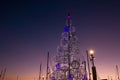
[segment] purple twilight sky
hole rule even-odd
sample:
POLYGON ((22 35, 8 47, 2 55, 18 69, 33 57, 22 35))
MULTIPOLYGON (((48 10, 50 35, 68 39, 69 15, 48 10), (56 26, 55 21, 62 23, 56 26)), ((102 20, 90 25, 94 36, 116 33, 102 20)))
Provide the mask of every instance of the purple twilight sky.
POLYGON ((37 80, 38 75, 39 71, 39 65, 42 61, 43 65, 43 75, 45 74, 46 64, 46 60, 47 52, 49 51, 51 56, 52 56, 56 53, 56 49, 57 47, 60 43, 60 38, 61 34, 64 30, 62 29, 64 28, 67 14, 67 10, 70 9, 72 18, 72 23, 76 28, 77 35, 79 39, 81 52, 86 58, 86 54, 85 51, 90 49, 94 49, 95 51, 95 63, 99 77, 103 78, 107 78, 109 76, 115 77, 116 73, 115 65, 116 65, 120 66, 120 11, 120 1, 110 0, 55 0, 48 0, 44 1, 40 0, 27 0, 13 1, 5 0, 0 2, 0 56, 0 72, 5 66, 7 69, 6 76, 5 80, 16 80, 18 74, 18 77, 22 80, 33 80, 33 79, 37 80))

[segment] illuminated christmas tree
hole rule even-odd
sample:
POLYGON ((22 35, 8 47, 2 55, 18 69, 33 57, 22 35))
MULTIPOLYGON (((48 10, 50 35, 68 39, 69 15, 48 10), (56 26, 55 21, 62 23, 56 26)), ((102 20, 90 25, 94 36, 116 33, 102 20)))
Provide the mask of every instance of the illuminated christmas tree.
POLYGON ((61 36, 60 44, 57 49, 57 53, 54 59, 54 63, 52 67, 51 80, 80 80, 84 79, 84 75, 86 75, 86 68, 85 61, 83 56, 80 52, 79 42, 77 37, 76 34, 75 28, 76 27, 72 26, 72 22, 70 14, 70 12, 69 10, 66 20, 66 24, 64 28, 64 31, 61 36))

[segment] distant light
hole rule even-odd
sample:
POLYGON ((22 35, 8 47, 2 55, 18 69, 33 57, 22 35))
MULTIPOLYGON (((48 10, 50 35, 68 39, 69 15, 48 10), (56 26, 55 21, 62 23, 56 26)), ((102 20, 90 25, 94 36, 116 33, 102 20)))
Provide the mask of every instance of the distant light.
POLYGON ((43 79, 46 77, 42 76, 42 80, 43 79))

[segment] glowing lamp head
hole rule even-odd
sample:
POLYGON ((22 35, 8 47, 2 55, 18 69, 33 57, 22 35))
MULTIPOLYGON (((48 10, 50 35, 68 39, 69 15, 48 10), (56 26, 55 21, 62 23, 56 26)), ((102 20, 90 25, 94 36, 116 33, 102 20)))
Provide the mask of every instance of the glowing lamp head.
POLYGON ((90 50, 89 52, 91 56, 92 55, 94 54, 94 50, 90 50))
POLYGON ((42 79, 44 80, 45 76, 42 76, 42 79))

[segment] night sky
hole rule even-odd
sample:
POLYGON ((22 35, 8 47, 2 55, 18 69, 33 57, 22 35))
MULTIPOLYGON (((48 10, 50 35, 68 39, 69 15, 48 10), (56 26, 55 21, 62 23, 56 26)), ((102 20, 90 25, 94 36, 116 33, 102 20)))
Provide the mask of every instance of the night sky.
POLYGON ((17 76, 22 80, 37 80, 39 71, 39 66, 42 61, 44 67, 42 71, 43 71, 43 75, 45 74, 46 64, 46 59, 47 53, 49 50, 51 56, 55 55, 57 46, 60 44, 60 40, 61 34, 64 30, 62 29, 64 28, 67 14, 67 10, 70 9, 72 18, 72 23, 76 28, 77 35, 79 39, 81 52, 85 57, 86 59, 86 50, 93 49, 95 50, 95 63, 97 70, 98 76, 101 78, 106 78, 109 76, 115 77, 116 73, 115 65, 117 64, 119 68, 120 66, 120 12, 120 1, 110 0, 15 0, 17 1, 11 0, 2 0, 4 1, 0 1, 0 71, 6 67, 7 69, 5 80, 16 80, 17 76))

